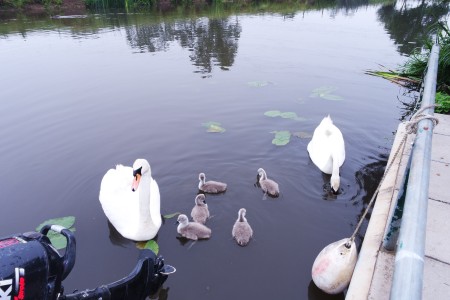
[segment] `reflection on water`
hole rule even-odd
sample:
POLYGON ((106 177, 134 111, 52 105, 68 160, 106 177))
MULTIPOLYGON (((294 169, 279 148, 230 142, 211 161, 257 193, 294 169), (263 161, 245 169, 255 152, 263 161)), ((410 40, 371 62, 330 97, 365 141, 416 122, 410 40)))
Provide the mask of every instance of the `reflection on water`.
MULTIPOLYGON (((352 227, 356 227, 372 198, 377 188, 384 173, 388 158, 389 155, 387 151, 386 153, 382 153, 377 161, 370 163, 366 165, 355 173, 355 177, 357 181, 360 186, 360 191, 364 191, 364 195, 362 197, 362 201, 363 205, 360 212, 356 218, 354 224, 352 224, 352 227)), ((365 217, 365 221, 363 223, 356 236, 357 245, 361 246, 368 223, 374 204, 373 203, 365 217)))
POLYGON ((401 0, 387 5, 383 5, 378 11, 379 20, 382 22, 392 38, 398 46, 399 52, 408 55, 412 54, 414 49, 422 46, 427 39, 430 31, 434 25, 448 15, 449 11, 449 4, 445 1, 411 1, 401 0))
POLYGON ((308 300, 319 300, 323 299, 332 300, 338 300, 345 299, 345 295, 343 292, 335 295, 329 295, 325 293, 316 286, 312 280, 311 281, 308 287, 308 300))
POLYGON ((213 65, 219 66, 222 70, 226 70, 231 67, 238 49, 238 42, 241 30, 238 20, 238 18, 231 18, 219 19, 200 18, 195 20, 188 19, 171 23, 162 22, 157 24, 128 26, 125 29, 128 41, 133 48, 137 48, 142 52, 148 51, 149 52, 166 51, 174 41, 176 41, 184 48, 191 50, 190 58, 193 64, 199 68, 199 72, 203 74, 212 72, 213 65))

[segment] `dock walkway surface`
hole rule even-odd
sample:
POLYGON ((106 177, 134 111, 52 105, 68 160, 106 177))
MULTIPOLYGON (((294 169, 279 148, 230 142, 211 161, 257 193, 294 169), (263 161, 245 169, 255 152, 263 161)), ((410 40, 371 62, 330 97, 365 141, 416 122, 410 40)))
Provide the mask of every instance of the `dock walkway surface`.
MULTIPOLYGON (((432 140, 430 175, 428 201, 425 252, 424 265, 422 299, 427 300, 450 299, 450 162, 450 115, 434 114, 439 120, 439 124, 434 128, 432 140)), ((416 135, 408 135, 406 146, 397 156, 382 184, 374 206, 350 285, 346 294, 346 299, 356 300, 367 299, 377 300, 382 299, 389 299, 394 270, 395 258, 395 251, 387 251, 382 246, 385 230, 388 224, 390 212, 401 187, 401 183, 411 151, 411 146, 416 135)), ((394 158, 394 153, 405 134, 405 126, 402 122, 398 128, 388 163, 394 158)))

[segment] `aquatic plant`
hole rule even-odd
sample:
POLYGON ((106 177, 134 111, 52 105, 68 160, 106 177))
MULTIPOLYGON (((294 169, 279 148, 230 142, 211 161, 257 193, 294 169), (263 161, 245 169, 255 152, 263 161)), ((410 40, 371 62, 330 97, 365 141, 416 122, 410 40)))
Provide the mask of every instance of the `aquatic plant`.
POLYGON ((156 256, 157 255, 158 255, 159 250, 159 246, 155 240, 150 240, 148 241, 136 242, 136 247, 139 249, 148 249, 154 252, 156 256))
POLYGON ((324 86, 314 89, 310 96, 311 97, 318 97, 326 100, 335 101, 339 101, 344 99, 340 96, 336 95, 333 93, 336 89, 336 88, 329 86, 324 86))
MULTIPOLYGON (((426 72, 428 60, 435 40, 430 37, 424 44, 424 48, 417 48, 405 63, 398 68, 398 70, 375 71, 371 70, 365 72, 367 74, 384 78, 409 89, 419 91, 426 72)), ((434 110, 437 112, 450 114, 450 105, 448 105, 448 100, 450 96, 450 32, 448 24, 442 22, 438 22, 429 33, 436 35, 436 39, 440 47, 438 65, 437 84, 436 103, 442 105, 434 110)))
POLYGON ((209 122, 202 123, 202 126, 206 127, 208 129, 205 131, 212 133, 222 133, 226 131, 222 126, 221 128, 221 123, 213 121, 209 121, 209 122))
POLYGON ((266 116, 271 117, 278 117, 300 121, 304 121, 306 119, 301 117, 300 117, 294 112, 282 112, 278 110, 270 110, 272 111, 267 111, 263 114, 266 116))
POLYGON ((273 140, 272 139, 272 144, 279 146, 283 146, 289 143, 291 135, 290 131, 273 131, 270 133, 275 133, 275 136, 273 140))
POLYGON ((282 130, 284 131, 271 131, 273 132, 270 132, 275 134, 274 138, 271 143, 277 146, 283 146, 288 144, 289 143, 292 136, 297 137, 303 139, 311 138, 312 134, 311 133, 299 131, 293 132, 286 130, 282 130))
POLYGON ((180 215, 178 214, 182 214, 179 212, 174 212, 176 213, 166 214, 168 215, 163 215, 163 218, 166 219, 170 219, 174 217, 180 215))

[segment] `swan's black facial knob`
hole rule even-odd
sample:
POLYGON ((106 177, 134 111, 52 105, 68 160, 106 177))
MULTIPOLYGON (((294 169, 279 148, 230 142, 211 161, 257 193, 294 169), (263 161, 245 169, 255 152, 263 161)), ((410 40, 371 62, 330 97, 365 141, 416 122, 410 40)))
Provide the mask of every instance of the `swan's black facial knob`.
POLYGON ((133 176, 136 177, 136 175, 143 175, 141 174, 142 168, 141 166, 140 168, 139 168, 135 170, 133 170, 133 176))

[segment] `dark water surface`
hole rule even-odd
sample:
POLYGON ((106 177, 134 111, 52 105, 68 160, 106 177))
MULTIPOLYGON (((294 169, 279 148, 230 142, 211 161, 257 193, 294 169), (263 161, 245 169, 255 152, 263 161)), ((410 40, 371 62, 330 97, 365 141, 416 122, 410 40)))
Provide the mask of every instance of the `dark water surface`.
POLYGON ((184 243, 177 238, 175 219, 168 219, 161 227, 157 240, 165 261, 178 269, 164 285, 158 299, 327 299, 311 281, 311 268, 316 255, 328 244, 351 235, 381 176, 402 111, 397 98, 404 99, 398 86, 363 73, 368 69, 377 69, 379 63, 393 68, 405 60, 378 14, 385 8, 382 4, 345 9, 328 8, 283 14, 266 11, 222 16, 198 15, 183 18, 149 14, 90 14, 84 18, 50 19, 3 19, 0 25, 0 236, 32 230, 45 219, 72 215, 76 217, 77 258, 75 267, 64 283, 67 292, 94 287, 120 279, 133 269, 139 251, 132 242, 119 237, 109 225, 98 200, 100 182, 104 173, 118 163, 130 165, 139 157, 148 159, 161 191, 161 213, 190 212, 197 192, 198 172, 205 172, 208 179, 224 181, 230 186, 224 195, 206 196, 213 218, 206 223, 212 230, 211 240, 184 243), (328 113, 344 134, 347 158, 341 170, 341 193, 335 197, 327 192, 329 179, 312 164, 305 149, 309 140, 292 136, 289 144, 277 147, 271 143, 276 130, 311 132, 328 113), (231 230, 240 207, 247 208, 247 217, 255 232, 254 238, 247 247, 239 247, 231 238, 231 230), (259 166, 279 183, 282 195, 277 199, 264 199, 261 190, 254 186, 259 166), (271 110, 297 113, 304 121, 268 117, 263 114, 271 110), (332 86, 336 101, 311 96, 315 89, 332 86), (225 133, 208 133, 202 122, 219 121, 225 133))

